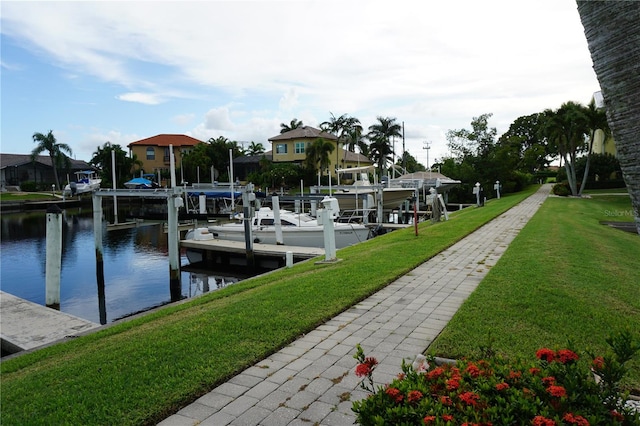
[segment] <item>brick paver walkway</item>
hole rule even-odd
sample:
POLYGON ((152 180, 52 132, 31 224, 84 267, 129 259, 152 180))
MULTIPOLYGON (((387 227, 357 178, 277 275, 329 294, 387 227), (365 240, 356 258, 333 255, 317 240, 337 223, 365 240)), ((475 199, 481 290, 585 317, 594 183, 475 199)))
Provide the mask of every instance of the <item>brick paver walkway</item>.
POLYGON ((344 312, 266 359, 247 369, 159 424, 164 426, 199 425, 205 426, 246 425, 279 426, 290 425, 352 425, 356 417, 351 410, 352 402, 368 395, 358 387, 359 380, 354 373, 356 361, 353 357, 356 344, 360 343, 366 354, 378 358, 375 379, 378 384, 388 383, 399 373, 402 360, 423 352, 441 331, 463 302, 473 291, 549 194, 550 185, 543 185, 539 191, 516 206, 375 294, 344 312))

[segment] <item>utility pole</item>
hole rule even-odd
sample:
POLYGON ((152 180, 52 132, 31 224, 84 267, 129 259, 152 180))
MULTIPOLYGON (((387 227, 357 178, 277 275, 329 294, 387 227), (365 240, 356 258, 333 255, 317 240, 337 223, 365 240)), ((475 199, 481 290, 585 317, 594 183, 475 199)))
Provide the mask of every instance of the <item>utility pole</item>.
POLYGON ((429 172, 429 179, 431 179, 431 169, 429 165, 429 151, 431 146, 431 142, 426 141, 424 142, 423 143, 423 150, 424 148, 427 152, 427 162, 426 166, 429 172))
POLYGON ((403 151, 403 173, 406 174, 406 164, 405 145, 405 137, 404 120, 402 123, 402 133, 403 151))

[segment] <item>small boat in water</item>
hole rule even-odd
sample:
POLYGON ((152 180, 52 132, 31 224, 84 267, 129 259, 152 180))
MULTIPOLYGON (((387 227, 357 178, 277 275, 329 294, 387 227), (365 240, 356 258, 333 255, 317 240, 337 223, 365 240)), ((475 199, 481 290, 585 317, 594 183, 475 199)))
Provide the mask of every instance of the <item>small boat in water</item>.
MULTIPOLYGON (((324 225, 307 213, 298 213, 287 210, 279 210, 280 227, 282 234, 282 244, 305 247, 324 247, 324 225)), ((277 244, 276 227, 276 214, 270 207, 262 207, 254 213, 251 223, 253 243, 277 244)), ((209 239, 209 235, 215 238, 236 241, 245 241, 245 226, 243 220, 228 223, 212 225, 207 228, 208 233, 199 228, 188 233, 185 239, 209 239)), ((369 227, 360 223, 344 223, 336 221, 335 215, 333 224, 335 239, 335 248, 341 248, 367 240, 371 235, 369 227)))
POLYGON ((100 188, 101 180, 98 176, 96 172, 91 170, 85 171, 79 171, 75 173, 77 177, 75 182, 71 182, 65 186, 63 192, 68 195, 72 195, 73 196, 85 193, 89 193, 94 191, 100 188))

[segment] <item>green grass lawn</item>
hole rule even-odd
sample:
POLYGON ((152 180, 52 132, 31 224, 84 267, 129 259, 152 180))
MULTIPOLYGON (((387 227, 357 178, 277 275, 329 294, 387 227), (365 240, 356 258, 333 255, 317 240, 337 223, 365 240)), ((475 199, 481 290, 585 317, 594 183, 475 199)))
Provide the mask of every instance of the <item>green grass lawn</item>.
MULTIPOLYGON (((563 348, 571 343, 576 350, 606 351, 605 339, 613 332, 627 328, 639 339, 640 309, 640 236, 598 224, 602 220, 611 220, 609 212, 631 210, 629 197, 603 196, 588 199, 562 198, 549 198, 512 243, 506 252, 456 314, 439 337, 429 348, 429 352, 454 358, 480 354, 479 344, 488 345, 491 338, 493 349, 506 356, 532 357, 539 347, 563 348)), ((640 390, 640 357, 636 357, 631 365, 631 371, 625 383, 634 390, 640 390)))
MULTIPOLYGON (((1 382, 2 424, 155 424, 245 368, 260 360, 406 273, 528 196, 537 188, 491 201, 482 208, 469 208, 452 215, 449 221, 436 224, 421 223, 416 237, 413 228, 397 231, 337 252, 341 262, 322 265, 307 262, 245 281, 187 302, 167 307, 139 318, 112 326, 96 333, 3 362, 0 366, 1 382)), ((638 279, 636 268, 616 251, 622 247, 640 244, 638 237, 600 225, 591 224, 600 208, 615 208, 608 204, 591 204, 594 200, 553 199, 543 205, 542 213, 534 217, 534 226, 524 228, 536 244, 516 244, 516 252, 528 250, 529 256, 517 255, 521 260, 530 259, 532 264, 545 263, 557 257, 567 262, 583 258, 586 266, 599 257, 610 258, 607 279, 613 282, 638 279), (559 253, 565 246, 547 246, 547 232, 557 232, 580 243, 586 237, 577 233, 597 234, 599 244, 586 254, 559 253), (568 202, 586 202, 578 215, 568 202), (556 224, 550 231, 537 222, 556 224), (599 241, 603 235, 610 241, 599 241)), ((571 315, 583 315, 593 307, 585 302, 575 306, 575 312, 559 313, 566 291, 549 285, 536 295, 544 300, 555 293, 551 300, 561 306, 549 306, 548 318, 535 318, 536 324, 546 325, 546 345, 563 344, 577 327, 571 315)), ((486 330, 480 327, 487 309, 483 306, 470 320, 475 327, 461 326, 466 336, 459 344, 438 343, 446 356, 458 356, 466 351, 465 341, 470 354, 487 338, 486 330)), ((605 294, 616 301, 609 306, 628 310, 637 323, 638 307, 619 291, 610 291, 605 294)), ((563 276, 544 276, 556 269, 545 269, 538 282, 564 282, 566 273, 580 269, 565 265, 563 276)), ((509 283, 517 276, 531 274, 522 265, 515 263, 504 272, 509 283)), ((606 335, 618 322, 591 321, 598 334, 606 335)), ((524 298, 514 290, 512 294, 516 304, 537 305, 535 294, 524 298)), ((515 339, 514 351, 526 352, 527 336, 515 339)), ((603 319, 625 315, 627 311, 599 317, 603 319)), ((503 265, 502 260, 491 272, 492 277, 503 265)), ((502 286, 492 287, 496 293, 506 292, 502 286)), ((508 333, 520 334, 520 324, 508 333)), ((602 303, 594 297, 593 306, 602 303)), ((585 286, 580 293, 592 291, 585 286)))
POLYGON ((43 193, 32 193, 20 192, 18 193, 6 192, 4 193, 0 193, 0 202, 23 201, 36 201, 53 200, 58 199, 50 193, 49 194, 43 193))

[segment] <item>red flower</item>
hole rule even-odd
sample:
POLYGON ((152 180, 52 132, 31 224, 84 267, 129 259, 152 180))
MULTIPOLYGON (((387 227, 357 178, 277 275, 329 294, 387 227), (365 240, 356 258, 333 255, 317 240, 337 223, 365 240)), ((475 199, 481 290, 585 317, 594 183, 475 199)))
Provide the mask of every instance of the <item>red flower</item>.
POLYGON ((480 373, 480 369, 475 364, 471 363, 470 363, 466 369, 465 371, 472 377, 475 378, 479 377, 480 373))
POLYGON ((372 357, 366 357, 364 361, 364 363, 369 365, 372 367, 378 364, 378 362, 376 358, 372 357))
POLYGON ((555 426, 556 424, 554 420, 546 418, 543 416, 536 416, 532 421, 532 425, 535 426, 555 426))
POLYGON ((459 395, 460 400, 464 402, 465 404, 474 406, 477 405, 478 401, 480 397, 476 394, 473 392, 464 392, 459 395))
POLYGON ((449 396, 443 395, 444 396, 440 396, 440 400, 441 404, 446 405, 444 406, 449 406, 453 405, 453 402, 449 396))
POLYGON ((421 401, 419 400, 422 399, 423 395, 420 391, 416 390, 413 390, 409 392, 407 398, 410 403, 421 401))
POLYGON ((444 369, 440 367, 436 367, 436 368, 427 373, 427 378, 430 380, 436 379, 441 376, 444 372, 444 369))
POLYGON ((593 367, 597 370, 602 370, 604 367, 604 363, 605 365, 604 358, 601 356, 597 356, 599 357, 594 358, 592 362, 593 367))
POLYGON ((550 376, 542 378, 542 380, 543 384, 546 386, 554 385, 556 381, 556 380, 554 377, 550 376))
POLYGON ((372 371, 371 367, 367 364, 362 363, 357 365, 355 371, 356 376, 360 377, 364 377, 368 376, 371 372, 372 371))
POLYGON ((539 368, 533 367, 529 369, 529 373, 534 376, 539 374, 541 370, 539 368))
POLYGON ((401 391, 396 388, 394 388, 390 387, 385 390, 385 393, 390 397, 397 403, 398 403, 402 402, 403 398, 401 391))
POLYGON ((566 392, 565 387, 552 385, 547 388, 547 392, 548 392, 553 396, 558 398, 565 397, 566 397, 566 392))
POLYGON ((574 424, 580 426, 589 426, 589 422, 583 417, 579 415, 575 415, 572 413, 567 413, 563 416, 563 420, 571 424, 574 424))
POLYGON ((545 361, 550 363, 551 362, 555 359, 555 353, 553 350, 546 348, 541 348, 536 352, 536 356, 537 358, 545 361))
POLYGON ((619 422, 623 422, 625 419, 624 415, 621 414, 614 410, 611 410, 610 413, 614 420, 619 422))
POLYGON ((509 384, 505 382, 503 382, 495 385, 496 390, 501 391, 509 388, 509 384))
POLYGON ((568 349, 562 349, 557 352, 557 357, 559 361, 563 364, 564 364, 571 362, 576 361, 580 358, 579 357, 576 353, 568 349))
POLYGON ((515 380, 516 379, 520 378, 522 375, 522 373, 518 371, 519 372, 514 371, 510 371, 509 375, 509 379, 515 380))
POLYGON ((443 414, 442 417, 443 421, 448 422, 450 422, 454 420, 454 419, 453 415, 447 414, 443 414))
POLYGON ((378 363, 377 359, 373 357, 366 357, 363 363, 357 365, 355 373, 357 377, 364 377, 370 375, 373 369, 378 363))
POLYGON ((447 390, 452 391, 458 389, 459 385, 460 385, 459 380, 460 379, 452 378, 448 380, 447 379, 446 384, 447 390))
POLYGON ((436 421, 436 416, 431 415, 429 416, 425 416, 423 419, 423 423, 426 425, 430 424, 436 421))

